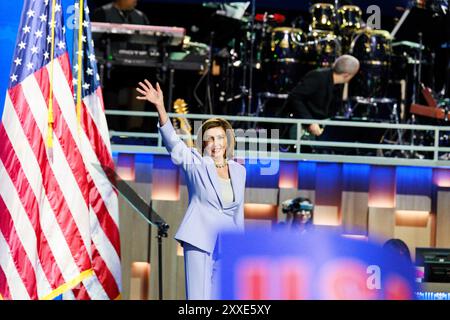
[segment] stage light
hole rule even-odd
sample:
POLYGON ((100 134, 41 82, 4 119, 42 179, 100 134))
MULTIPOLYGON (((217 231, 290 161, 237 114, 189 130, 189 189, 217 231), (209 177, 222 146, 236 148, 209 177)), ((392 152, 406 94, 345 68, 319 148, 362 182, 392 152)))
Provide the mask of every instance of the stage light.
POLYGON ((426 211, 399 210, 395 212, 395 222, 396 226, 420 227, 426 227, 428 224, 430 213, 426 211))
POLYGON ((149 300, 149 286, 150 272, 151 268, 150 267, 150 263, 146 262, 133 262, 131 266, 131 270, 130 293, 130 300, 149 300))
POLYGON ((248 203, 244 205, 244 214, 246 219, 266 219, 273 220, 275 221, 277 217, 277 205, 248 203))
POLYGON ((280 189, 296 189, 298 186, 298 163, 296 162, 284 162, 284 161, 280 163, 280 168, 279 181, 278 185, 280 189))
POLYGON ((133 154, 129 154, 119 153, 117 159, 116 171, 119 176, 120 176, 122 180, 127 181, 134 181, 135 179, 135 155, 133 154))
POLYGON ((433 180, 434 184, 439 187, 450 187, 450 169, 445 169, 434 169, 433 180))

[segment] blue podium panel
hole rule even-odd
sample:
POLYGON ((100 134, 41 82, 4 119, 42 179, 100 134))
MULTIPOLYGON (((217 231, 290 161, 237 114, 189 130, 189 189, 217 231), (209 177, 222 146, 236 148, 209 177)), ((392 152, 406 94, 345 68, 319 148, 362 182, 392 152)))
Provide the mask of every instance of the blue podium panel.
POLYGON ((222 235, 222 257, 220 299, 288 300, 309 299, 346 300, 414 299, 416 288, 413 264, 393 251, 388 251, 373 243, 345 238, 331 231, 318 229, 301 234, 280 229, 271 233, 262 231, 249 231, 245 235, 229 234, 222 235))

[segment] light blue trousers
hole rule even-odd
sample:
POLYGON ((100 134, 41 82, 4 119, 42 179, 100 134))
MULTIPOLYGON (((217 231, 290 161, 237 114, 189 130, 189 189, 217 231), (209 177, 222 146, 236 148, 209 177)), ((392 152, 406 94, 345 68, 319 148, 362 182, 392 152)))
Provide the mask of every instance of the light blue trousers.
POLYGON ((183 243, 185 268, 186 290, 186 300, 204 300, 219 299, 219 270, 220 264, 216 254, 211 254, 187 243, 183 243))

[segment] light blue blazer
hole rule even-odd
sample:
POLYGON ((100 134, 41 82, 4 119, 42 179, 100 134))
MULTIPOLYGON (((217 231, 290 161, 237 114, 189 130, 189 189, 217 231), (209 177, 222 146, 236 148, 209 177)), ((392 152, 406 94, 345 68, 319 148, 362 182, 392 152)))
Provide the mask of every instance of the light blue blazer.
POLYGON ((246 174, 245 167, 232 160, 228 161, 231 182, 234 194, 234 201, 230 204, 224 206, 218 175, 212 158, 208 156, 203 156, 194 148, 189 148, 177 135, 169 119, 164 125, 159 127, 163 141, 174 163, 182 168, 185 174, 189 197, 189 203, 184 217, 174 239, 182 242, 186 242, 206 252, 213 253, 219 232, 228 230, 237 231, 244 231, 244 197, 246 174))

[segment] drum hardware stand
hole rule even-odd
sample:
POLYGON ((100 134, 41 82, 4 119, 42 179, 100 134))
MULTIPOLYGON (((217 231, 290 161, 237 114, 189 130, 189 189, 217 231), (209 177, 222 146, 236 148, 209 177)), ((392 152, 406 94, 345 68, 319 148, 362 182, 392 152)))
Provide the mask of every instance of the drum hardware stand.
POLYGON ((251 25, 251 35, 250 62, 249 84, 248 93, 248 109, 247 114, 251 115, 251 111, 253 99, 253 75, 254 61, 254 57, 255 35, 256 37, 255 30, 256 6, 256 0, 252 0, 251 25))
MULTIPOLYGON (((413 76, 414 78, 412 86, 413 86, 412 91, 412 104, 415 104, 417 101, 417 97, 418 87, 420 87, 421 79, 421 74, 423 44, 422 32, 418 34, 419 40, 418 56, 414 63, 413 76)), ((423 155, 419 155, 416 151, 409 151, 409 158, 423 158, 423 155)), ((415 137, 415 131, 411 129, 410 138, 410 145, 413 146, 415 137)), ((415 125, 415 117, 413 114, 411 117, 411 124, 415 125)))
POLYGON ((241 97, 242 101, 241 110, 239 115, 251 115, 251 111, 253 100, 253 71, 254 59, 255 31, 256 2, 256 0, 251 0, 251 9, 250 32, 250 57, 247 57, 247 52, 245 52, 243 64, 243 76, 241 90, 241 97), (247 72, 248 74, 248 81, 247 78, 247 72), (248 88, 247 85, 247 80, 248 82, 248 88))
MULTIPOLYGON (((387 129, 380 140, 380 143, 387 142, 393 144, 398 144, 402 145, 404 144, 403 139, 403 134, 404 134, 403 130, 402 130, 398 128, 393 130, 391 129, 387 129), (392 137, 398 136, 396 140, 390 139, 392 140, 387 140, 386 137, 390 132, 392 137), (391 132, 394 131, 393 133, 391 132)), ((398 114, 398 107, 397 103, 394 103, 392 108, 391 115, 390 114, 391 119, 395 124, 399 124, 400 120, 398 114)), ((406 157, 407 157, 406 151, 401 150, 403 151, 400 151, 401 156, 406 157)), ((382 157, 383 155, 383 150, 379 150, 379 154, 380 152, 382 157)))
MULTIPOLYGON (((264 112, 265 108, 266 105, 269 100, 270 99, 274 99, 285 100, 288 98, 288 94, 279 94, 268 92, 261 92, 257 94, 257 106, 256 111, 252 116, 256 117, 260 117, 260 113, 264 112)), ((257 122, 255 122, 252 128, 256 128, 257 124, 257 122)))
POLYGON ((336 13, 335 11, 336 14, 337 12, 337 11, 340 6, 340 1, 339 0, 335 0, 334 3, 336 13))
POLYGON ((158 289, 159 297, 158 295, 159 300, 163 300, 163 276, 162 255, 162 239, 168 237, 168 231, 169 227, 170 226, 165 223, 159 223, 157 224, 158 228, 158 232, 157 236, 158 242, 158 279, 159 291, 158 289))
POLYGON ((423 44, 422 33, 418 33, 419 39, 419 41, 418 56, 415 62, 414 60, 414 65, 413 78, 414 76, 412 95, 412 102, 413 104, 417 103, 417 95, 418 87, 420 87, 421 80, 422 64, 422 59, 423 53, 422 55, 423 48, 423 44))
MULTIPOLYGON (((444 108, 444 115, 445 113, 444 121, 445 125, 448 125, 449 123, 449 115, 450 109, 449 111, 450 101, 447 101, 444 108)), ((439 158, 442 160, 446 160, 446 161, 450 160, 450 152, 444 154, 439 158)), ((449 141, 449 137, 448 134, 446 136, 447 142, 449 141)))
POLYGON ((211 85, 212 79, 211 77, 213 65, 213 59, 212 55, 213 45, 213 40, 215 36, 215 35, 214 31, 211 32, 210 41, 210 45, 209 43, 210 49, 208 55, 206 73, 207 71, 206 92, 206 96, 207 106, 209 110, 210 114, 213 114, 213 107, 211 93, 211 85))
POLYGON ((353 116, 353 109, 351 104, 349 100, 346 100, 344 103, 344 118, 349 119, 351 119, 353 116))

